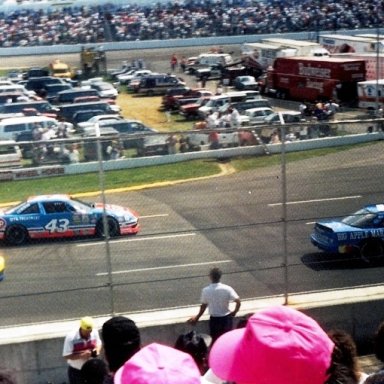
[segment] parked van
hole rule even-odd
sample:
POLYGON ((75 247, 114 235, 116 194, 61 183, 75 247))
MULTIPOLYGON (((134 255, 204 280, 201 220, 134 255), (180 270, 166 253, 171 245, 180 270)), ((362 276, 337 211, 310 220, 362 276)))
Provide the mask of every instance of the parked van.
POLYGON ((233 63, 233 59, 230 54, 220 53, 203 53, 198 56, 195 61, 187 65, 186 72, 192 75, 196 73, 197 70, 201 68, 212 68, 225 66, 233 63))
POLYGON ((98 93, 95 89, 85 88, 74 88, 66 90, 65 90, 58 93, 54 103, 61 104, 74 103, 76 98, 81 97, 90 96, 94 96, 98 97, 98 93))
POLYGON ((22 156, 21 151, 15 141, 11 140, 0 140, 0 168, 18 168, 22 166, 21 159, 22 161, 22 156))
POLYGON ((58 118, 63 121, 73 122, 73 118, 75 114, 80 111, 91 110, 96 110, 103 111, 103 114, 116 114, 116 110, 107 102, 103 101, 97 102, 75 103, 61 105, 59 108, 58 118))
POLYGON ((209 101, 203 106, 198 109, 198 117, 205 119, 211 112, 215 112, 225 105, 243 101, 247 100, 247 94, 243 92, 229 92, 224 94, 211 97, 209 101))
MULTIPOLYGON (((21 133, 25 131, 31 131, 35 128, 36 124, 45 129, 46 128, 57 127, 60 123, 56 119, 43 116, 26 116, 24 117, 16 117, 3 119, 0 123, 0 139, 5 140, 16 140, 17 136, 21 133)), ((74 127, 69 125, 68 125, 68 130, 74 127)))
POLYGON ((178 87, 186 84, 177 77, 173 75, 163 74, 158 74, 156 75, 151 75, 143 77, 140 81, 138 87, 134 90, 136 93, 148 95, 149 96, 157 94, 158 95, 164 95, 168 89, 174 87, 178 87))
POLYGON ((0 106, 0 114, 8 115, 11 114, 19 114, 23 113, 25 114, 31 112, 38 113, 50 117, 56 117, 58 110, 57 108, 53 107, 50 103, 45 100, 38 101, 28 101, 22 102, 6 103, 0 106))

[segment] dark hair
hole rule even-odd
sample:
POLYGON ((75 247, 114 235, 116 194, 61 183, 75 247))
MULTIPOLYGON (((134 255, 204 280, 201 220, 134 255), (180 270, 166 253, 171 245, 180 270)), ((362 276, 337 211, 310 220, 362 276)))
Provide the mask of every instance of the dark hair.
POLYGON ((83 379, 86 384, 103 384, 105 379, 108 374, 108 370, 107 365, 104 361, 98 358, 92 358, 84 363, 81 369, 81 375, 83 379))
POLYGON ((220 281, 222 275, 222 271, 219 268, 215 267, 210 270, 209 276, 210 276, 212 281, 216 283, 220 281))
POLYGON ((109 369, 113 372, 115 372, 129 359, 140 349, 141 343, 140 332, 134 321, 123 316, 116 316, 105 322, 102 327, 102 336, 105 355, 109 365, 109 369))
POLYGON ((202 372, 203 374, 208 367, 206 366, 207 360, 208 350, 208 346, 202 334, 199 334, 194 330, 187 333, 179 335, 177 339, 175 344, 175 348, 191 355, 202 372))
POLYGON ((328 332, 328 336, 334 343, 334 348, 332 354, 331 366, 329 367, 328 372, 330 375, 325 384, 341 383, 339 384, 358 383, 359 379, 359 370, 356 345, 350 334, 342 330, 335 329, 328 332))

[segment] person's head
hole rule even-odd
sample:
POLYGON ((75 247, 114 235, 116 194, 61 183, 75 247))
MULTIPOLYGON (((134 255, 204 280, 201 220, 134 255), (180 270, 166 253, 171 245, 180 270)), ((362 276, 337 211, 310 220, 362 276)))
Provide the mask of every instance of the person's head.
POLYGON ((123 365, 116 373, 114 377, 114 384, 178 384, 201 384, 201 374, 192 356, 186 353, 167 346, 156 343, 152 343, 144 347, 123 365))
POLYGON ((129 359, 140 349, 141 343, 140 332, 134 321, 124 316, 115 316, 105 322, 102 327, 102 336, 105 356, 108 362, 109 368, 112 372, 115 372, 129 359))
POLYGON ((335 329, 328 332, 328 335, 335 345, 332 354, 332 361, 328 371, 330 375, 330 382, 335 379, 342 377, 344 382, 346 378, 350 378, 353 383, 353 381, 358 382, 359 376, 359 371, 357 355, 357 347, 351 335, 342 330, 335 329))
POLYGON ((384 362, 384 320, 380 325, 379 323, 378 329, 377 329, 374 341, 374 349, 375 355, 380 361, 384 362))
POLYGON ((212 268, 209 273, 209 276, 213 284, 214 283, 218 283, 220 280, 222 275, 222 271, 219 268, 215 267, 216 268, 212 268))
POLYGON ((200 334, 195 331, 191 331, 184 334, 179 335, 175 343, 174 347, 178 350, 182 351, 191 355, 200 369, 201 373, 205 373, 208 367, 207 366, 208 349, 210 345, 212 340, 210 336, 205 334, 200 334))
POLYGON ((82 337, 87 338, 89 337, 94 327, 94 321, 92 318, 92 317, 87 316, 80 318, 80 333, 82 337))
POLYGON ((238 384, 279 384, 283 383, 302 384, 324 384, 328 376, 327 371, 330 365, 334 344, 315 320, 299 311, 285 306, 272 306, 256 313, 249 318, 245 328, 236 329, 226 333, 216 340, 211 349, 209 357, 209 365, 215 374, 222 380, 234 381, 238 384))
POLYGON ((83 379, 85 384, 103 384, 105 378, 108 374, 108 370, 107 365, 102 359, 97 358, 93 358, 85 362, 81 369, 81 375, 83 379))

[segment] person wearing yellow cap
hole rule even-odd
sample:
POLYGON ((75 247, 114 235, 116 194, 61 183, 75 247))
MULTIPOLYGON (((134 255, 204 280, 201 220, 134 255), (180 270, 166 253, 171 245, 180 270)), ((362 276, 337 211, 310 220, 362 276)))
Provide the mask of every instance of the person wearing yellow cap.
POLYGON ((83 384, 81 369, 85 362, 92 358, 97 357, 101 350, 102 345, 98 330, 95 327, 94 320, 90 317, 87 316, 80 319, 79 328, 67 334, 64 342, 62 355, 66 360, 68 364, 68 374, 69 384, 83 384))

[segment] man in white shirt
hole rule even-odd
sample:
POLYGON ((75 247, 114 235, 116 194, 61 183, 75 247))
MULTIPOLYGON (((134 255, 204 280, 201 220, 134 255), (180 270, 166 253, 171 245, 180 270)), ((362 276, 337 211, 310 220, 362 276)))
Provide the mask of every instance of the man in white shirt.
POLYGON ((90 317, 83 317, 80 321, 80 327, 66 335, 64 343, 62 356, 67 360, 68 366, 68 378, 70 384, 83 384, 81 373, 81 369, 84 363, 93 357, 97 357, 100 353, 102 345, 98 331, 94 326, 94 320, 90 317))
POLYGON ((211 284, 202 289, 200 310, 197 315, 188 320, 191 324, 196 324, 205 311, 207 307, 210 315, 209 326, 213 343, 219 336, 233 328, 233 318, 240 309, 241 303, 239 296, 233 288, 220 282, 222 271, 218 268, 212 268, 210 271, 209 276, 211 280, 211 284), (235 302, 235 308, 231 311, 229 307, 231 302, 235 302))

